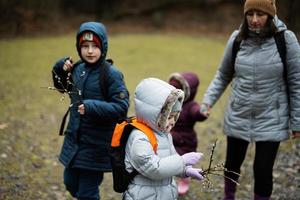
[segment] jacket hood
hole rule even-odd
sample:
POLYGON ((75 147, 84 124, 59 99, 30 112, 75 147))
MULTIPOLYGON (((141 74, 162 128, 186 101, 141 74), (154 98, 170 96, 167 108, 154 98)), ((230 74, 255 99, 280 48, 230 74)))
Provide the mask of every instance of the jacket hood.
POLYGON ((186 101, 190 101, 194 99, 197 92, 198 87, 200 82, 198 77, 195 73, 191 72, 184 72, 182 73, 175 73, 171 74, 169 78, 169 83, 171 80, 175 80, 179 82, 182 87, 181 87, 184 92, 185 97, 184 99, 185 103, 186 101))
MULTIPOLYGON (((184 98, 184 93, 183 91, 172 86, 166 82, 156 78, 148 78, 141 81, 138 85, 135 90, 135 96, 134 101, 135 105, 135 109, 137 120, 147 125, 151 128, 157 132, 165 132, 166 130, 167 120, 176 101, 179 100, 182 105, 184 98)), ((179 113, 176 119, 178 119, 179 113)))
POLYGON ((76 39, 76 46, 78 54, 80 57, 82 59, 80 51, 79 42, 80 35, 84 32, 89 31, 90 31, 97 35, 101 42, 101 54, 100 63, 102 63, 105 59, 107 54, 108 48, 108 41, 107 34, 105 26, 101 23, 97 22, 86 22, 81 24, 77 32, 76 39))
POLYGON ((278 32, 284 31, 288 29, 287 28, 285 24, 279 19, 277 15, 275 15, 273 19, 273 21, 278 30, 278 32))

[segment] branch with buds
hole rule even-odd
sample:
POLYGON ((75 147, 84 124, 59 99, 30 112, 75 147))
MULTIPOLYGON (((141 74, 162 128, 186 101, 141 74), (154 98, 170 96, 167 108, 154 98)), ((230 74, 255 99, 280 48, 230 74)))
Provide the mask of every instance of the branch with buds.
POLYGON ((215 149, 217 144, 217 140, 215 140, 211 150, 210 160, 209 161, 208 168, 202 171, 201 175, 205 178, 203 184, 204 188, 211 188, 213 187, 213 183, 211 181, 210 176, 220 176, 225 178, 239 185, 239 183, 231 178, 227 176, 224 175, 224 172, 229 172, 237 175, 240 176, 240 174, 233 171, 230 171, 225 168, 224 163, 222 163, 212 166, 213 160, 214 162, 214 157, 215 149))
MULTIPOLYGON (((82 99, 82 96, 81 91, 71 80, 71 75, 70 71, 67 75, 66 80, 66 86, 63 84, 62 79, 55 71, 56 70, 52 70, 54 77, 60 85, 61 87, 60 89, 52 86, 44 87, 40 87, 45 89, 57 91, 63 93, 61 98, 60 99, 62 102, 65 98, 65 94, 74 95, 78 95, 81 103, 82 99), (75 88, 75 91, 71 91, 71 86, 75 88)), ((74 104, 70 104, 70 108, 72 105, 74 104)))

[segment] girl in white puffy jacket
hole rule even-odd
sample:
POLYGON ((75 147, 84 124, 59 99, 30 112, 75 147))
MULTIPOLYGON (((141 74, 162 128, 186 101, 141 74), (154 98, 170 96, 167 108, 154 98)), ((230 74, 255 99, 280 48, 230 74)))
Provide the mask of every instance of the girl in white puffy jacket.
POLYGON ((170 131, 178 118, 184 97, 183 91, 176 88, 161 80, 154 78, 148 78, 141 81, 136 88, 134 101, 135 105, 135 113, 138 121, 148 126, 153 130, 157 140, 158 146, 156 153, 153 149, 147 136, 137 129, 132 131, 127 142, 125 162, 127 171, 131 172, 135 169, 139 174, 133 179, 123 197, 126 200, 175 200, 178 196, 176 183, 173 176, 178 176, 191 177, 202 181, 201 169, 191 167, 198 162, 203 155, 200 153, 192 152, 181 156, 177 154, 173 145, 172 138, 170 131))

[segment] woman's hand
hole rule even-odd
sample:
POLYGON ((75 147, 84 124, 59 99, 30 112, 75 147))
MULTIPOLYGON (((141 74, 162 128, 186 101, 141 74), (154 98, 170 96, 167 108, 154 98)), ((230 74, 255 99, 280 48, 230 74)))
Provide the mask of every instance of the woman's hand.
POLYGON ((205 103, 201 104, 200 111, 200 113, 204 116, 208 118, 210 114, 211 107, 207 104, 203 104, 205 103))

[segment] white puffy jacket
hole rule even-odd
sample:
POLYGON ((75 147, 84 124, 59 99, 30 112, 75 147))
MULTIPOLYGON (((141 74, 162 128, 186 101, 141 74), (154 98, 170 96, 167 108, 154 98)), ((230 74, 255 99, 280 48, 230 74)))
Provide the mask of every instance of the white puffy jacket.
POLYGON ((145 123, 154 130, 158 144, 157 154, 156 155, 146 135, 135 128, 130 135, 126 147, 126 156, 125 160, 126 168, 130 173, 135 168, 139 173, 133 180, 124 194, 124 200, 172 200, 177 199, 178 196, 176 183, 172 176, 183 174, 185 166, 182 158, 177 154, 173 145, 171 134, 164 132, 168 115, 169 116, 172 107, 178 98, 183 102, 184 96, 182 91, 177 89, 163 81, 153 78, 149 78, 142 81, 137 87, 135 93, 135 108, 138 121, 145 123))

